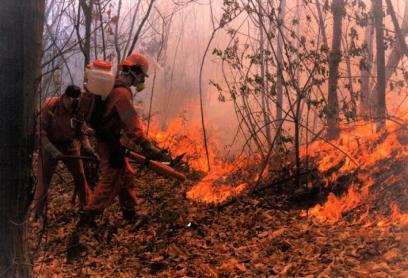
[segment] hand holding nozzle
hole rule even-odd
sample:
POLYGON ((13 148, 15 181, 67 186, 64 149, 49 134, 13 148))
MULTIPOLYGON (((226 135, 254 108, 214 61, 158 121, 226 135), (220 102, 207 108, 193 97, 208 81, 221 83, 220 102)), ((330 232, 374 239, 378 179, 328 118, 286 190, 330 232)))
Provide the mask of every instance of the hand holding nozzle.
POLYGON ((149 141, 145 141, 145 142, 141 144, 142 150, 143 148, 143 153, 144 155, 147 159, 160 161, 164 160, 164 154, 160 149, 156 147, 149 141))
POLYGON ((171 167, 160 162, 153 160, 151 160, 144 156, 128 149, 127 149, 125 155, 129 158, 137 163, 144 164, 145 164, 151 169, 163 175, 176 178, 180 181, 185 181, 187 177, 183 174, 175 170, 171 167))

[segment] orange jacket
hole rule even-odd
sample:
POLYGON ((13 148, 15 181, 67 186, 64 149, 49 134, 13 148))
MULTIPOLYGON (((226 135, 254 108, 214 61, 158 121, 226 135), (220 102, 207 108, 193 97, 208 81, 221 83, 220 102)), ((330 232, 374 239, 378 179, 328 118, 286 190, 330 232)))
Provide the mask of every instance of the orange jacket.
POLYGON ((82 134, 78 134, 78 130, 75 125, 79 124, 79 130, 82 130, 82 125, 80 122, 71 120, 73 117, 72 112, 65 107, 62 101, 62 97, 58 96, 46 100, 41 109, 37 119, 37 137, 41 140, 41 144, 44 145, 51 143, 55 145, 72 143, 74 139, 86 140, 86 136, 82 134))
MULTIPOLYGON (((120 136, 122 129, 135 143, 140 143, 146 141, 143 131, 143 125, 133 105, 133 96, 131 90, 118 80, 116 80, 114 88, 103 103, 103 112, 99 119, 97 119, 96 123, 91 124, 91 127, 95 129, 96 135, 103 139, 104 135, 109 136, 120 136)), ((92 115, 97 110, 95 102, 96 102, 94 95, 90 93, 85 93, 82 98, 81 109, 84 112, 85 118, 90 123, 92 115)))

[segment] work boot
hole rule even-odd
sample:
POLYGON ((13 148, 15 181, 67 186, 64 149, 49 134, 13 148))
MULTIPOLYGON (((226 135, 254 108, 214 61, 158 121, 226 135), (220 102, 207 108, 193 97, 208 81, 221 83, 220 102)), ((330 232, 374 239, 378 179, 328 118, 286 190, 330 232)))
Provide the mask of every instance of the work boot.
POLYGON ((95 217, 97 216, 97 212, 93 211, 90 211, 82 210, 80 211, 79 212, 79 221, 77 224, 78 227, 89 227, 93 228, 97 227, 97 225, 95 221, 95 217))
POLYGON ((122 211, 123 219, 130 222, 134 222, 137 218, 137 214, 136 214, 135 210, 124 210, 122 211))

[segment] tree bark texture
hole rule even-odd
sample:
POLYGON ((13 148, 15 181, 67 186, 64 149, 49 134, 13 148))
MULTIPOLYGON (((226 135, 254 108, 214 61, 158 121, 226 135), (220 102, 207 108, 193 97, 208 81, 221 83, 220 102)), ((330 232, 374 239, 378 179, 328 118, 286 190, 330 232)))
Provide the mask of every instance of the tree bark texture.
POLYGON ((94 1, 95 0, 80 0, 79 4, 84 14, 85 26, 85 36, 83 49, 84 61, 84 66, 88 65, 90 62, 90 55, 91 45, 90 47, 91 39, 92 15, 93 11, 94 1))
POLYGON ((385 125, 386 104, 385 101, 385 86, 386 82, 385 75, 385 57, 384 36, 382 0, 372 0, 373 7, 374 23, 376 34, 376 49, 377 71, 377 92, 376 111, 376 115, 377 131, 381 130, 385 125))
POLYGON ((331 52, 329 58, 329 75, 328 92, 328 96, 327 119, 328 129, 327 133, 328 139, 336 139, 339 134, 339 125, 338 121, 339 115, 339 106, 337 92, 337 87, 339 75, 339 64, 341 60, 341 47, 342 29, 342 25, 343 17, 345 13, 345 0, 334 0, 331 7, 333 16, 333 35, 331 52))
POLYGON ((44 0, 2 0, 0 7, 0 33, 1 37, 0 44, 0 84, 2 89, 0 93, 0 225, 0 277, 29 277, 31 273, 31 267, 28 256, 25 217, 32 198, 33 187, 32 164, 32 156, 34 136, 34 113, 36 90, 40 75, 40 63, 42 47, 42 39, 44 4, 44 0))

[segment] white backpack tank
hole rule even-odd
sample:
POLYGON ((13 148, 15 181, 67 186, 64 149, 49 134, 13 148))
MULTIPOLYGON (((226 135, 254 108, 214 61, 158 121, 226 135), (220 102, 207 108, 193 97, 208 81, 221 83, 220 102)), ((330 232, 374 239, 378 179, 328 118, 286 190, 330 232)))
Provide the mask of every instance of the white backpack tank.
POLYGON ((88 91, 96 95, 101 96, 102 100, 105 100, 114 87, 115 77, 112 71, 112 65, 110 62, 101 60, 95 60, 92 64, 88 65, 85 70, 86 79, 87 81, 85 85, 88 91))

